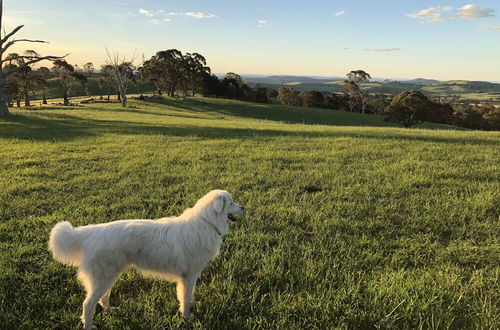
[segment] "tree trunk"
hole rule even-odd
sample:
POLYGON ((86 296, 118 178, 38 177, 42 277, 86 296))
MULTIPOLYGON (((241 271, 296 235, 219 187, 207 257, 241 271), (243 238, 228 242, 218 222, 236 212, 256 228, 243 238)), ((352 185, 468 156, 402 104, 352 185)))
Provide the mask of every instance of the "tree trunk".
POLYGON ((29 107, 30 106, 29 93, 27 89, 24 92, 24 99, 25 107, 29 107))
POLYGON ((6 117, 11 115, 8 108, 7 103, 7 96, 5 92, 1 91, 0 94, 0 117, 6 117))
POLYGON ((21 106, 21 101, 18 97, 16 100, 16 104, 19 109, 21 106))
POLYGON ((126 90, 122 90, 120 91, 121 97, 121 106, 125 108, 126 106, 127 98, 126 94, 126 90))
POLYGON ((117 92, 117 100, 120 101, 121 99, 121 97, 120 92, 117 92))
POLYGON ((63 103, 65 106, 69 106, 70 105, 69 100, 68 94, 66 89, 65 91, 64 89, 63 94, 63 103))
POLYGON ((46 95, 45 94, 45 90, 43 90, 42 103, 43 104, 45 104, 46 106, 47 102, 46 95))
POLYGON ((6 117, 11 115, 8 108, 8 103, 7 105, 9 98, 7 92, 5 88, 5 82, 4 78, 5 78, 3 74, 0 74, 0 117, 6 117))

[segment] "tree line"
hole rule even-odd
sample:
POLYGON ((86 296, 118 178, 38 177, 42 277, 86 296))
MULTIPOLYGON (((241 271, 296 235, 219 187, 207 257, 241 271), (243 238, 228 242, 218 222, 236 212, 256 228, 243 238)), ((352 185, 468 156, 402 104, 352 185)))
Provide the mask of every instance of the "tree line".
POLYGON ((369 81, 370 75, 362 70, 348 72, 347 78, 343 83, 343 93, 331 93, 316 91, 308 91, 298 92, 289 87, 282 87, 275 91, 271 90, 270 95, 284 105, 332 109, 386 116, 387 120, 398 122, 408 128, 423 122, 431 122, 484 130, 500 130, 500 108, 491 104, 484 104, 465 100, 458 102, 459 96, 454 95, 446 97, 429 97, 418 91, 407 91, 396 95, 378 94, 370 94, 362 90, 361 83, 369 81))
POLYGON ((16 70, 5 79, 7 105, 20 107, 22 101, 26 107, 32 106, 30 100, 35 99, 34 93, 42 90, 42 105, 47 103, 45 93, 49 85, 49 81, 56 81, 64 105, 70 105, 70 97, 82 93, 78 90, 84 90, 86 95, 92 95, 87 85, 88 81, 91 77, 96 79, 101 100, 104 93, 109 101, 111 94, 117 95, 117 99, 126 107, 128 89, 131 85, 148 84, 153 95, 186 96, 202 95, 206 97, 216 97, 263 103, 269 102, 268 89, 260 86, 248 86, 239 75, 231 72, 220 79, 212 73, 203 56, 197 53, 184 53, 175 49, 164 50, 160 51, 140 65, 135 67, 132 60, 126 60, 108 52, 108 58, 106 63, 96 70, 90 61, 81 67, 69 64, 65 59, 59 58, 52 61, 52 67, 43 67, 35 68, 33 63, 26 63, 25 59, 17 54, 13 53, 7 55, 4 60, 3 71, 16 70))

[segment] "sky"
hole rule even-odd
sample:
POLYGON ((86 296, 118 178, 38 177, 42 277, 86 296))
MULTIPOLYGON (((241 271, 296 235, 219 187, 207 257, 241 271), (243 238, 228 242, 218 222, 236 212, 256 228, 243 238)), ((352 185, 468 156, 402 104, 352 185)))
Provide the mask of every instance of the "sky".
POLYGON ((205 56, 214 73, 235 72, 239 74, 341 76, 352 70, 362 69, 376 77, 399 79, 426 78, 444 80, 464 79, 471 80, 500 81, 500 0, 430 0, 353 0, 349 1, 323 0, 183 0, 4 0, 4 13, 3 24, 7 31, 21 24, 26 25, 15 37, 48 40, 50 44, 18 43, 15 52, 33 49, 44 55, 63 55, 69 52, 68 63, 81 65, 90 61, 97 67, 106 61, 106 48, 138 64, 154 55, 157 51, 175 48, 185 52, 197 52, 205 56))

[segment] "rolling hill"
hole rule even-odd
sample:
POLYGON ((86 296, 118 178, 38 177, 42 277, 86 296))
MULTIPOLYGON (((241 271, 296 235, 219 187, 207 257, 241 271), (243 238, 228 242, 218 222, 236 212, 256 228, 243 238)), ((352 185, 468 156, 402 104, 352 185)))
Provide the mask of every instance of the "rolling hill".
MULTIPOLYGON (((401 81, 375 80, 362 84, 362 88, 371 93, 380 93, 395 94, 410 90, 417 90, 429 95, 437 96, 452 95, 457 94, 468 99, 491 100, 500 102, 500 84, 488 82, 480 81, 452 80, 454 81, 439 81, 428 79, 419 78, 413 80, 401 81)), ((271 88, 290 87, 299 91, 317 90, 318 91, 339 93, 342 92, 342 78, 334 79, 322 79, 309 77, 293 76, 272 76, 258 78, 248 77, 244 77, 245 81, 251 84, 260 84, 271 88)))

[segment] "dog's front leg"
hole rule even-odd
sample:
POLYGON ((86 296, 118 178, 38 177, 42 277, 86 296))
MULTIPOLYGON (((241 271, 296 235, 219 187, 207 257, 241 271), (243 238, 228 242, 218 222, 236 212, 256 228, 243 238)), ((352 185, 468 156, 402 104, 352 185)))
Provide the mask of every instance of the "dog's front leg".
POLYGON ((190 311, 190 307, 193 301, 195 285, 196 285, 197 276, 187 276, 180 279, 177 284, 177 296, 180 305, 179 308, 180 313, 186 318, 189 318, 190 311))

